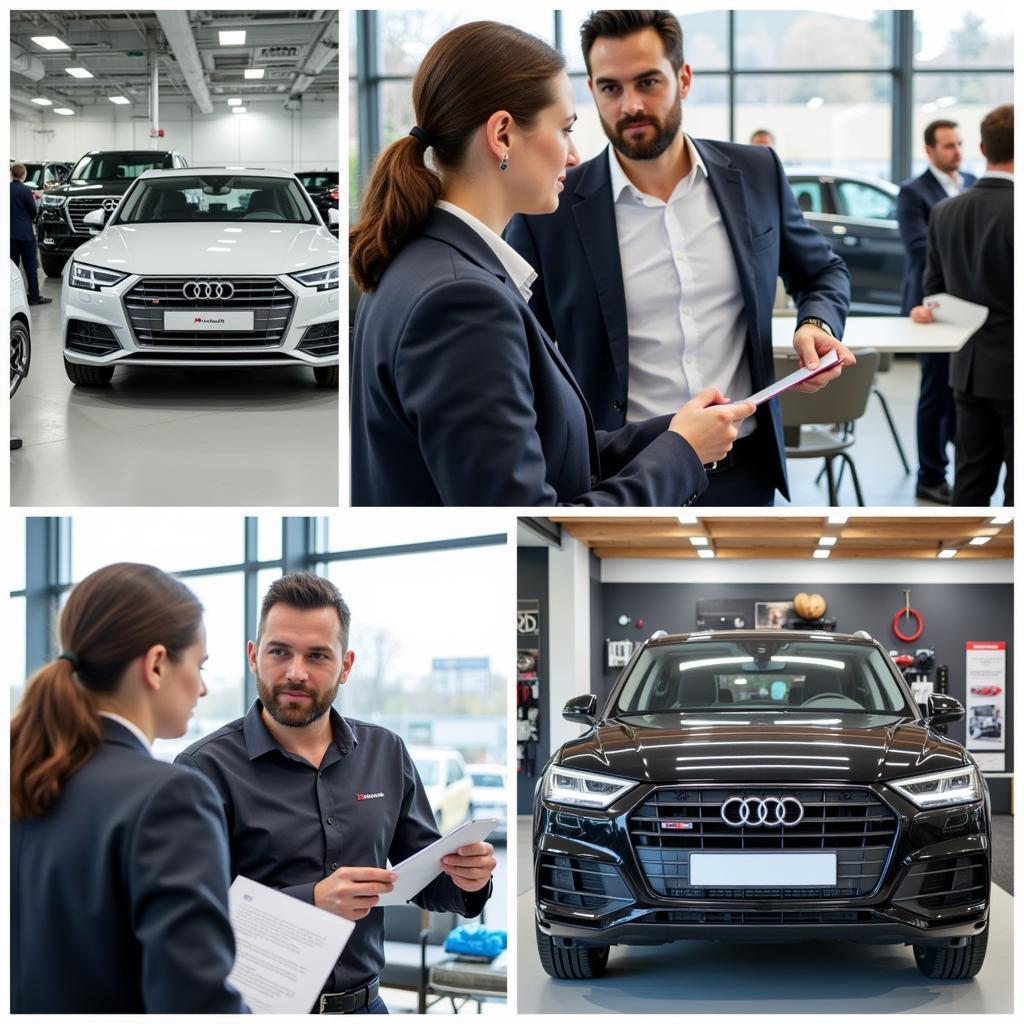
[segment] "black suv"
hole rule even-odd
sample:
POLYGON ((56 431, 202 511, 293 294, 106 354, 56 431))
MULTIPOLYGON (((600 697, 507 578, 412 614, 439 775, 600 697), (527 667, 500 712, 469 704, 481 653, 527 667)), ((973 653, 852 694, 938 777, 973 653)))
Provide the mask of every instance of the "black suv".
POLYGON ((538 783, 533 819, 537 944, 544 969, 556 978, 597 978, 604 970, 613 944, 642 945, 690 939, 754 942, 842 940, 913 945, 917 965, 930 979, 972 978, 981 968, 987 944, 991 865, 990 801, 985 780, 965 748, 940 734, 936 727, 963 717, 963 706, 951 696, 932 694, 926 708, 916 705, 902 676, 882 646, 867 636, 788 631, 729 631, 653 637, 637 650, 617 680, 601 713, 592 693, 568 702, 563 716, 590 729, 557 750, 538 783))
POLYGON ((48 277, 59 277, 66 263, 76 248, 98 232, 82 224, 85 215, 101 207, 108 211, 108 217, 134 180, 149 169, 188 167, 187 161, 179 153, 172 151, 143 150, 139 151, 92 151, 80 158, 65 182, 47 190, 40 200, 37 222, 37 233, 42 267, 48 277))
POLYGON ((309 195, 329 230, 337 236, 339 233, 339 222, 331 223, 329 213, 332 208, 339 212, 339 171, 298 171, 294 173, 309 195))

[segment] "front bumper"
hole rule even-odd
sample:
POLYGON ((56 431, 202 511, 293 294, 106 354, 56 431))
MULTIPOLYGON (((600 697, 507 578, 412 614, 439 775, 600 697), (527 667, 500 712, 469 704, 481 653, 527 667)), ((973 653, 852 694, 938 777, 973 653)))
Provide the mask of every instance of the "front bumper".
POLYGON ((90 233, 76 233, 69 226, 63 210, 52 211, 42 208, 37 221, 37 240, 40 251, 46 254, 70 255, 80 246, 95 236, 90 233))
MULTIPOLYGON (((92 291, 73 287, 69 284, 70 260, 63 273, 61 308, 63 353, 68 362, 93 366, 128 364, 154 366, 274 366, 304 364, 315 367, 336 365, 339 361, 337 345, 340 289, 318 292, 285 275, 276 275, 276 281, 294 297, 286 329, 278 342, 269 345, 240 332, 238 338, 216 343, 199 337, 176 343, 173 336, 165 336, 158 344, 140 342, 124 298, 144 278, 133 274, 113 287, 92 291), (108 340, 100 344, 84 345, 79 341, 84 335, 108 340)), ((197 302, 196 309, 210 313, 216 311, 197 302)))

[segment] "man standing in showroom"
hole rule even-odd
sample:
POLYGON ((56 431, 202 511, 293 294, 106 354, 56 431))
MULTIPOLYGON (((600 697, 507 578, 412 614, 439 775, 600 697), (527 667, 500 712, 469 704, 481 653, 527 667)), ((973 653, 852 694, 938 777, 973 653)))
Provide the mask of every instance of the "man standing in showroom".
MULTIPOLYGON (((950 380, 956 403, 955 470, 951 504, 959 506, 984 506, 990 504, 1003 463, 1006 467, 1004 505, 1013 505, 1013 321, 1013 175, 1014 169, 1013 104, 1006 104, 991 111, 981 123, 981 148, 987 163, 985 173, 967 193, 936 206, 929 226, 924 291, 929 294, 944 292, 989 307, 985 322, 950 359, 950 380)), ((910 314, 923 323, 932 318, 929 309, 917 307, 910 314)))
POLYGON ((51 298, 41 296, 37 277, 38 269, 37 246, 33 225, 37 215, 37 207, 32 190, 25 183, 27 169, 23 163, 13 163, 11 167, 11 260, 16 266, 22 261, 26 278, 29 305, 40 305, 52 302, 51 298))
MULTIPOLYGON (((683 106, 693 75, 683 58, 682 26, 669 11, 595 11, 581 26, 582 48, 599 117, 610 144, 605 152, 569 171, 559 209, 552 215, 515 217, 507 230, 508 240, 538 272, 530 306, 573 370, 599 429, 614 429, 672 408, 710 384, 739 401, 773 381, 771 313, 779 274, 798 303, 798 327, 792 342, 803 364, 813 368, 829 349, 836 348, 845 365, 855 360, 839 341, 849 304, 849 275, 842 261, 803 219, 776 154, 768 147, 694 140, 681 130, 683 106)), ((709 486, 697 505, 771 505, 776 490, 788 497, 780 405, 773 400, 746 421, 729 456, 709 468, 709 486)), ((836 367, 799 386, 815 392, 840 374, 836 367)))
MULTIPOLYGON (((332 582, 308 573, 293 573, 273 582, 263 602, 256 641, 248 644, 248 660, 260 696, 247 714, 192 745, 175 759, 206 774, 223 799, 228 822, 232 875, 240 874, 355 922, 357 926, 325 985, 317 1007, 320 1013, 386 1012, 377 977, 384 963, 382 909, 375 909, 381 894, 391 891, 394 874, 383 867, 386 858, 397 864, 439 837, 429 803, 408 751, 398 736, 381 727, 343 718, 331 705, 354 665, 354 652, 348 649, 349 609, 332 582)), ((444 872, 414 898, 421 908, 476 917, 490 895, 490 876, 496 863, 490 843, 477 843, 445 858, 444 872)))
MULTIPOLYGON (((956 121, 936 119, 925 128, 924 140, 929 166, 921 175, 903 182, 897 200, 897 217, 901 238, 906 249, 901 313, 905 315, 922 302, 929 219, 933 207, 942 200, 959 194, 976 180, 974 176, 959 170, 962 154, 962 139, 956 121)), ((950 504, 952 492, 946 479, 947 445, 954 442, 956 409, 949 381, 949 353, 921 353, 918 357, 922 371, 917 411, 918 476, 915 496, 941 504, 950 504)))

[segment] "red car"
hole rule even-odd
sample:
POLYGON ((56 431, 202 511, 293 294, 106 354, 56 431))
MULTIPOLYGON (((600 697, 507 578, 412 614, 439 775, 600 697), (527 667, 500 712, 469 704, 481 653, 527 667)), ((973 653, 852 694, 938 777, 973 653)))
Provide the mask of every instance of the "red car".
POLYGON ((972 695, 994 697, 1002 693, 1002 688, 994 685, 989 686, 971 687, 971 691, 972 695))

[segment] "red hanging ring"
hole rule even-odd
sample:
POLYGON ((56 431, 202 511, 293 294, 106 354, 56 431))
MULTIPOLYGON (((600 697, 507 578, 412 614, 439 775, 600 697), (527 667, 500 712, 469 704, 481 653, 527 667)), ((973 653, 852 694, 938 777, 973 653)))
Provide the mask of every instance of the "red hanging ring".
POLYGON ((921 635, 923 631, 923 619, 919 612, 908 605, 906 607, 899 610, 893 615, 892 627, 893 631, 898 638, 905 642, 912 642, 917 640, 921 635), (916 630, 908 634, 901 632, 899 625, 900 619, 905 616, 912 617, 916 622, 916 630))

